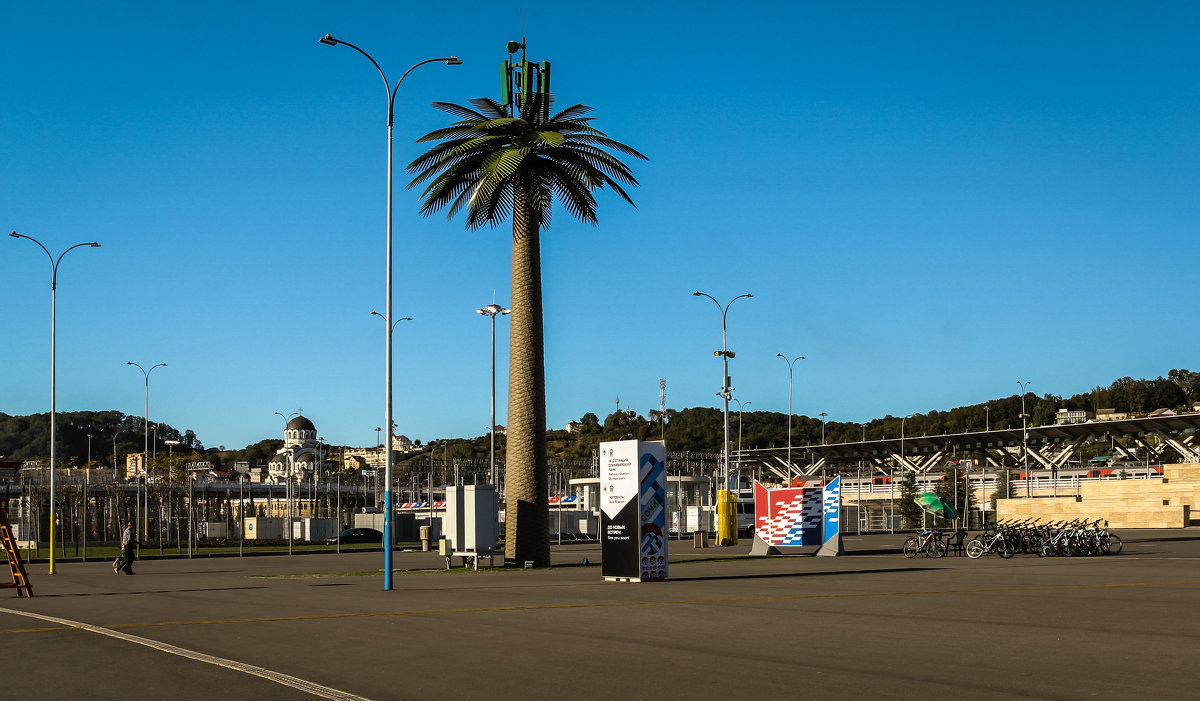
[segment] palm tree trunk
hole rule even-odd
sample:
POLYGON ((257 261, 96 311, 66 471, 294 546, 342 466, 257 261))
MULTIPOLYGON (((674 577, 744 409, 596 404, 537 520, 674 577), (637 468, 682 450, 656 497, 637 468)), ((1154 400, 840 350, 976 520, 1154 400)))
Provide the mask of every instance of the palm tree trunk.
POLYGON ((505 529, 505 563, 511 566, 521 566, 530 561, 539 567, 550 566, 546 444, 545 385, 540 264, 539 220, 531 209, 528 196, 518 184, 514 198, 510 354, 505 475, 506 520, 505 529))

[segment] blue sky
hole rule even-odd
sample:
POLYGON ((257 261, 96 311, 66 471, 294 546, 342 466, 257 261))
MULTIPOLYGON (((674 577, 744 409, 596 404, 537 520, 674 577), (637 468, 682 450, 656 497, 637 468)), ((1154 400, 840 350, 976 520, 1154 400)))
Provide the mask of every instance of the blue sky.
MULTIPOLYGON (((71 251, 61 264, 58 300, 58 409, 143 411, 143 377, 124 362, 169 363, 151 377, 151 419, 194 430, 206 445, 235 448, 282 433, 278 412, 305 411, 325 439, 338 444, 369 445, 383 421, 383 322, 368 312, 384 308, 385 94, 375 69, 352 49, 316 43, 326 31, 371 51, 393 81, 417 60, 456 53, 464 66, 425 65, 406 79, 397 100, 396 161, 401 167, 422 151, 413 140, 448 121, 429 104, 496 94, 505 41, 526 35, 532 60, 550 60, 560 107, 580 102, 596 107, 597 127, 646 153, 632 207, 601 192, 598 228, 576 222, 560 209, 543 241, 548 417, 551 427, 620 404, 644 413, 658 406, 658 378, 666 378, 669 407, 718 406, 720 314, 696 289, 724 300, 751 291, 728 312, 733 383, 749 410, 787 411, 787 367, 774 353, 808 356, 795 369, 794 411, 846 422, 961 406, 1016 392, 1015 379, 1032 380, 1031 392, 1071 395, 1124 376, 1155 377, 1177 367, 1200 369, 1192 307, 1200 199, 1199 12, 1192 3, 802 3, 610 2, 590 6, 521 2, 8 3, 2 10, 7 58, 0 67, 0 228, 37 237, 55 252, 94 239, 104 247, 71 251)), ((489 419, 489 327, 474 309, 509 297, 510 230, 466 231, 461 219, 423 218, 397 167, 395 310, 415 319, 396 328, 395 411, 400 432, 417 439, 482 435, 489 419)), ((36 245, 6 237, 0 242, 0 412, 43 413, 49 406, 49 262, 36 245)), ((504 423, 508 328, 498 323, 499 421, 504 423)))

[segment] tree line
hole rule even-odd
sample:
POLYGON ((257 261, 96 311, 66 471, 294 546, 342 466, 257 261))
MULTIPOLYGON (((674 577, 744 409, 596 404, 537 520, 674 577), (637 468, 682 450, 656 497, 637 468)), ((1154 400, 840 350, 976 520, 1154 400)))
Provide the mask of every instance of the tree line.
MULTIPOLYGON (((600 442, 625 439, 664 440, 672 451, 720 452, 723 438, 723 414, 719 408, 650 410, 645 417, 633 411, 615 411, 602 420, 592 412, 582 415, 575 430, 555 429, 546 432, 548 458, 553 464, 574 465, 589 463, 600 442)), ((1068 397, 1027 393, 1024 400, 1030 426, 1053 424, 1060 409, 1096 411, 1103 408, 1138 415, 1164 408, 1176 410, 1188 409, 1200 400, 1200 375, 1181 368, 1152 380, 1123 377, 1110 384, 1068 397)), ((112 462, 114 436, 119 465, 127 453, 142 453, 144 419, 114 411, 59 412, 57 428, 59 466, 82 468, 87 461, 89 433, 93 466, 109 466, 112 462)), ((1015 394, 973 405, 912 415, 903 420, 903 431, 910 436, 947 434, 1020 427, 1022 396, 1015 394)), ((242 461, 254 467, 265 465, 282 445, 281 439, 265 439, 238 450, 206 449, 191 429, 181 432, 167 424, 151 422, 151 432, 157 431, 159 459, 165 459, 163 440, 180 440, 174 449, 176 461, 206 459, 218 468, 242 461)), ((477 468, 489 462, 490 442, 487 434, 478 437, 432 440, 421 452, 397 456, 397 471, 425 475, 430 463, 441 469, 456 463, 477 468)), ((49 455, 49 415, 11 416, 0 412, 0 455, 21 460, 49 455)), ((730 412, 731 447, 748 449, 786 446, 788 439, 788 415, 767 411, 730 412)), ((902 419, 889 415, 866 422, 825 422, 823 429, 826 444, 900 437, 902 419)), ((822 421, 816 417, 796 416, 791 420, 792 444, 797 446, 819 444, 822 438, 822 421)), ((497 462, 503 465, 507 436, 497 434, 497 462)), ((335 465, 340 461, 336 446, 327 455, 335 465)))

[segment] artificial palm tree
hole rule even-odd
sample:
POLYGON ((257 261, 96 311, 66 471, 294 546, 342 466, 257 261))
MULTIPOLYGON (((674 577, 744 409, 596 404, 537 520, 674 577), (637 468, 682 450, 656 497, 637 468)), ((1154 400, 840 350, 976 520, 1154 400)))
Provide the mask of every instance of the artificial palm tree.
POLYGON ((439 142, 407 167, 415 176, 409 187, 430 181, 422 195, 422 214, 428 215, 448 206, 448 219, 466 208, 466 227, 495 226, 512 216, 513 242, 508 416, 507 420, 505 561, 508 565, 532 561, 537 566, 549 566, 548 472, 547 467, 540 241, 541 229, 549 226, 555 197, 576 218, 596 225, 597 203, 591 191, 607 187, 633 205, 623 186, 638 185, 629 168, 609 151, 643 159, 642 153, 611 139, 591 125, 590 108, 578 103, 550 117, 551 95, 535 92, 512 115, 507 106, 486 97, 469 101, 476 109, 451 103, 433 103, 436 108, 458 117, 460 121, 422 137, 418 142, 439 142))

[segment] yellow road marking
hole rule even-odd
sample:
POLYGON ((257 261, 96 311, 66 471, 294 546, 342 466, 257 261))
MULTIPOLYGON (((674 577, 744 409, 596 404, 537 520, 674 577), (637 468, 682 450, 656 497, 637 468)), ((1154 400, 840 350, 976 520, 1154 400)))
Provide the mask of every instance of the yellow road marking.
MULTIPOLYGON (((1200 584, 1200 580, 1182 580, 1178 581, 1066 585, 910 591, 815 594, 675 600, 659 600, 529 605, 391 611, 223 619, 130 623, 95 626, 84 624, 88 629, 99 628, 108 630, 174 626, 280 622, 359 618, 389 616, 408 616, 599 608, 650 606, 704 605, 780 601, 916 596, 938 596, 950 594, 966 594, 1079 590, 1192 585, 1200 584)), ((83 627, 78 624, 52 627, 9 629, 5 633, 31 633, 67 630, 83 627)), ((19 612, 0 609, 12 613, 19 612)))

